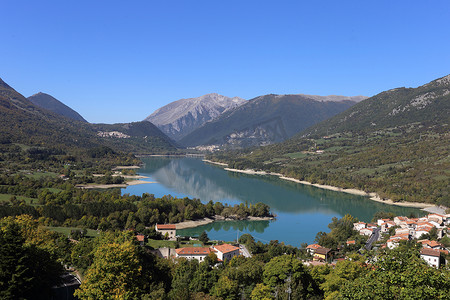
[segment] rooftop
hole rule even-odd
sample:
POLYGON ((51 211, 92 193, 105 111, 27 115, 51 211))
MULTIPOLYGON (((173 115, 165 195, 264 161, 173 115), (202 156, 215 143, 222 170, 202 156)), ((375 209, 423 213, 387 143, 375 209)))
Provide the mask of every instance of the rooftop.
POLYGON ((214 246, 214 249, 223 253, 227 253, 232 252, 240 249, 239 248, 239 247, 234 246, 229 244, 221 244, 223 245, 218 245, 214 246))
POLYGON ((156 229, 161 230, 176 230, 176 225, 174 224, 156 224, 156 229))
POLYGON ((425 255, 439 257, 440 255, 440 251, 438 250, 431 249, 427 248, 423 248, 420 250, 420 254, 423 255, 425 255))
POLYGON ((207 255, 210 253, 215 252, 214 250, 208 247, 184 247, 186 248, 181 248, 175 249, 175 250, 178 255, 207 255))

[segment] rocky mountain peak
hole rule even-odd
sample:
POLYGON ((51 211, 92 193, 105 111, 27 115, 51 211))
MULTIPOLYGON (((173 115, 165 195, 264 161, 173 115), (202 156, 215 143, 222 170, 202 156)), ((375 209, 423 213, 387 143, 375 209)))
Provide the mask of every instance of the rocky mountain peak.
POLYGON ((176 140, 178 140, 207 122, 213 120, 225 112, 235 108, 246 102, 244 99, 237 97, 230 98, 216 93, 212 93, 194 98, 180 99, 160 108, 150 115, 145 120, 151 122, 157 126, 170 137, 176 140))

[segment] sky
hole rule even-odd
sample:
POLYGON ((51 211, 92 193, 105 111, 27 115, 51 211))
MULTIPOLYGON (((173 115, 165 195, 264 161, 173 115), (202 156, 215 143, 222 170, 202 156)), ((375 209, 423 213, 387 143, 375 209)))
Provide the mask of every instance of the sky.
POLYGON ((80 113, 84 118, 93 123, 111 123, 141 121, 160 107, 178 99, 196 97, 212 92, 231 97, 236 96, 248 99, 267 94, 361 95, 372 96, 385 90, 400 87, 416 87, 435 79, 450 74, 450 1, 383 0, 373 1, 266 1, 162 0, 102 1, 60 1, 5 0, 1 2, 0 78, 27 97, 38 92, 48 93, 80 113))

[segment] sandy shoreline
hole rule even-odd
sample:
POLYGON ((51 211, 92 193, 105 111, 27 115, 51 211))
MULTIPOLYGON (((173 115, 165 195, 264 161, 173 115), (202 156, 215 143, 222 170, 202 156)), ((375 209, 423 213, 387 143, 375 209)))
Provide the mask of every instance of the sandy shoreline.
POLYGON ((76 185, 77 188, 86 189, 99 189, 118 188, 125 188, 128 186, 143 184, 145 184, 158 183, 156 182, 137 180, 132 180, 130 181, 125 182, 127 183, 119 184, 80 184, 76 185))
MULTIPOLYGON (((221 216, 217 215, 212 218, 207 217, 202 219, 184 221, 179 223, 175 223, 176 227, 177 230, 182 229, 190 228, 194 228, 202 225, 206 225, 212 223, 216 221, 237 221, 237 220, 230 218, 225 218, 221 216)), ((254 217, 250 216, 245 219, 242 220, 245 221, 254 221, 273 220, 276 218, 272 217, 254 217)))
MULTIPOLYGON (((287 177, 279 173, 274 173, 262 171, 256 171, 251 169, 243 170, 229 168, 225 167, 224 169, 228 171, 242 173, 252 175, 270 175, 277 176, 281 179, 291 181, 302 184, 316 187, 329 190, 347 193, 357 195, 363 196, 367 196, 371 200, 390 205, 393 205, 405 207, 410 207, 424 209, 428 209, 436 206, 432 204, 413 202, 395 202, 389 199, 385 200, 381 199, 376 193, 368 193, 364 191, 356 189, 346 189, 338 187, 328 185, 314 184, 306 181, 302 181, 294 178, 287 177)), ((227 164, 221 163, 216 162, 208 160, 203 160, 208 163, 215 164, 221 166, 228 166, 227 164)))

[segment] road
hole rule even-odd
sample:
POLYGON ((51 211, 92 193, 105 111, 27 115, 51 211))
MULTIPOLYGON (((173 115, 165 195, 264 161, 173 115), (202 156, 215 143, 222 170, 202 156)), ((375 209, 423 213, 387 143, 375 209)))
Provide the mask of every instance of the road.
POLYGON ((375 229, 374 229, 373 233, 370 237, 366 243, 365 247, 367 250, 371 250, 372 248, 372 244, 379 239, 379 235, 381 228, 377 228, 375 229))
POLYGON ((248 258, 251 257, 252 257, 252 256, 248 250, 245 245, 241 244, 238 246, 240 247, 240 251, 243 256, 248 258))

